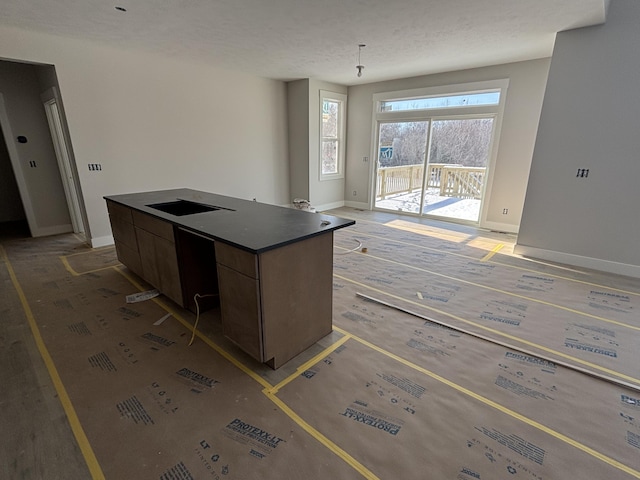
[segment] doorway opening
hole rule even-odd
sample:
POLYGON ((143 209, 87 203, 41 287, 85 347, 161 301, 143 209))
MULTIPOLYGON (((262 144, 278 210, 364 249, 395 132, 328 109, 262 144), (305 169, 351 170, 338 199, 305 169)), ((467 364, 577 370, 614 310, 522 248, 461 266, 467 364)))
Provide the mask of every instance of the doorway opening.
MULTIPOLYGON (((0 123, 10 168, 4 168, 1 173, 7 178, 0 182, 0 197, 9 190, 15 193, 9 203, 15 208, 20 204, 22 217, 27 223, 30 236, 37 237, 72 232, 82 235, 88 228, 80 185, 63 108, 54 66, 0 60, 0 123), (10 181, 16 189, 7 189, 4 184, 10 181)), ((0 223, 7 218, 5 210, 7 204, 3 203, 0 209, 0 223)))
POLYGON ((30 236, 29 228, 17 183, 9 155, 4 134, 0 125, 0 240, 5 240, 15 238, 25 238, 30 236))

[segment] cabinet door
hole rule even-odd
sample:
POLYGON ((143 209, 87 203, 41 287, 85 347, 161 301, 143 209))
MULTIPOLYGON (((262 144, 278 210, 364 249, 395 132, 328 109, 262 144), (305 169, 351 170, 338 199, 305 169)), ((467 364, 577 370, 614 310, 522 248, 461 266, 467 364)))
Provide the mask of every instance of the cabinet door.
POLYGON ((139 248, 142 267, 142 277, 149 283, 180 305, 183 306, 183 299, 178 262, 175 244, 172 242, 140 228, 136 227, 136 232, 139 248))
POLYGON ((155 237, 154 241, 156 260, 157 273, 159 278, 160 289, 165 295, 173 300, 180 305, 183 305, 183 299, 178 262, 175 244, 163 238, 155 237))
POLYGON ((107 205, 111 227, 116 249, 118 259, 126 266, 137 274, 142 276, 142 268, 135 231, 133 223, 131 209, 107 200, 107 205))
POLYGON ((219 286, 223 334, 250 355, 257 360, 263 362, 262 332, 258 280, 252 278, 219 263, 217 267, 219 286))
POLYGON ((118 243, 118 240, 115 240, 116 251, 118 260, 124 265, 128 267, 132 271, 141 277, 143 277, 143 273, 141 261, 139 253, 136 247, 136 250, 130 248, 125 245, 118 243))
POLYGON ((158 289, 162 291, 159 272, 156 257, 157 259, 155 244, 156 236, 142 229, 136 227, 136 232, 142 268, 142 277, 149 283, 158 289))
POLYGON ((264 356, 272 368, 277 368, 328 334, 332 332, 333 264, 333 232, 327 232, 320 235, 259 254, 259 260, 264 356))

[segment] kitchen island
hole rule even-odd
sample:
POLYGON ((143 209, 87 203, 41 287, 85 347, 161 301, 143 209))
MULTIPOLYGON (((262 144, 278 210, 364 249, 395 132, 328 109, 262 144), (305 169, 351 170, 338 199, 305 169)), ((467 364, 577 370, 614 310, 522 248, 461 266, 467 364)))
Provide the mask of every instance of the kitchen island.
MULTIPOLYGON (((332 331, 333 231, 355 224, 353 220, 281 207, 188 189, 175 189, 105 197, 118 257, 123 264, 181 306, 194 312, 196 294, 201 295, 219 295, 223 334, 255 359, 276 369, 332 331)), ((211 296, 198 300, 200 308, 211 307, 211 296)))

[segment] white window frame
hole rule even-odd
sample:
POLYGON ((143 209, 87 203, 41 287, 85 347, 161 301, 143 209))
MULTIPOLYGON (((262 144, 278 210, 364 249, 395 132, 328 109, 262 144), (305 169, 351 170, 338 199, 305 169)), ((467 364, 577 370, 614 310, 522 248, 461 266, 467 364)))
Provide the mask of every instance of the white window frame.
POLYGON ((346 117, 347 95, 328 91, 320 90, 319 111, 319 135, 318 158, 318 172, 320 181, 340 179, 344 178, 345 163, 346 123, 346 117), (323 173, 322 168, 322 154, 324 137, 323 134, 323 123, 322 119, 323 111, 323 104, 325 100, 337 102, 339 106, 338 113, 338 117, 337 136, 336 140, 338 145, 337 152, 337 172, 328 174, 323 173))
MULTIPOLYGON (((509 83, 509 79, 497 79, 485 81, 444 85, 399 91, 378 93, 373 95, 372 133, 371 158, 377 158, 378 152, 378 123, 386 121, 419 120, 427 117, 436 118, 451 118, 467 115, 478 116, 495 115, 494 134, 490 147, 490 153, 487 166, 488 170, 488 175, 479 217, 477 224, 480 228, 486 228, 489 202, 484 200, 491 198, 491 193, 504 112, 509 83), (423 97, 472 93, 477 93, 500 90, 499 105, 454 107, 419 110, 407 110, 384 112, 380 112, 380 101, 409 99, 423 97)), ((376 162, 370 162, 370 189, 369 208, 375 211, 376 171, 376 162)))

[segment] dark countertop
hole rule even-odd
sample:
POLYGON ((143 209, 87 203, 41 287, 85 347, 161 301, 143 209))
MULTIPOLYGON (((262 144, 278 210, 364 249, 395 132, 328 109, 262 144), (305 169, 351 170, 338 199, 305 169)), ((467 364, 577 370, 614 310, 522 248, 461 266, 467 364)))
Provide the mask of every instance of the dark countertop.
POLYGON ((166 190, 109 196, 103 198, 140 211, 169 222, 184 229, 215 240, 221 241, 253 253, 259 253, 324 233, 355 224, 355 221, 318 213, 314 213, 256 202, 189 189, 166 190), (222 208, 218 210, 179 216, 164 212, 151 207, 149 205, 176 201, 180 199, 222 208), (328 221, 327 225, 321 224, 328 221))

